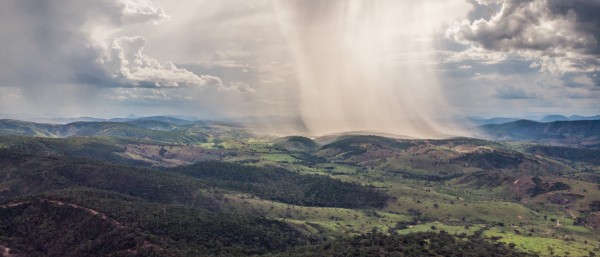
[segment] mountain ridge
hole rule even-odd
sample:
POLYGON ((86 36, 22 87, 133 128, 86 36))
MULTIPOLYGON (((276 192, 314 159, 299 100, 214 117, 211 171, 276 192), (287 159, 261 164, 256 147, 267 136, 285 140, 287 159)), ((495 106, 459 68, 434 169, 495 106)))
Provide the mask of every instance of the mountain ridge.
POLYGON ((479 136, 490 139, 497 140, 513 140, 517 141, 521 140, 528 141, 555 141, 559 143, 571 143, 596 145, 600 139, 600 120, 559 121, 546 123, 527 120, 519 120, 517 121, 501 124, 490 124, 479 126, 480 132, 479 136))

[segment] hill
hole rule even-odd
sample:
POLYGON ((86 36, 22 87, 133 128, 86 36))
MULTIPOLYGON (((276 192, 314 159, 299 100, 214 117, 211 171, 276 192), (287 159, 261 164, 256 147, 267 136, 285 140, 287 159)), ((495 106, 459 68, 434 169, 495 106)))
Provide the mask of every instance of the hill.
POLYGON ((518 118, 497 117, 486 119, 487 118, 475 117, 468 117, 467 120, 471 123, 475 125, 497 124, 501 124, 505 123, 512 122, 519 120, 518 118))
POLYGON ((590 116, 585 116, 575 115, 571 115, 573 116, 569 116, 569 120, 575 121, 578 120, 600 120, 600 115, 590 116))
POLYGON ((57 124, 48 124, 28 122, 12 120, 0 120, 0 135, 14 135, 44 137, 57 138, 79 136, 86 136, 107 137, 124 138, 138 140, 145 140, 170 143, 176 143, 187 144, 207 141, 206 137, 199 133, 186 133, 186 131, 173 124, 159 121, 149 120, 142 120, 127 122, 76 122, 63 125, 57 124))
POLYGON ((541 122, 548 122, 563 121, 567 121, 571 120, 567 117, 562 115, 549 115, 542 118, 541 122))
POLYGON ((149 252, 162 252, 159 256, 166 255, 173 256, 186 255, 199 256, 229 253, 234 255, 263 253, 280 250, 309 241, 309 237, 286 223, 258 217, 244 217, 233 214, 216 214, 219 208, 212 196, 201 191, 212 186, 188 176, 151 170, 120 166, 86 160, 72 160, 54 157, 43 157, 2 150, 0 154, 0 162, 5 164, 0 169, 1 185, 0 204, 0 245, 7 245, 16 252, 28 256, 105 256, 109 253, 118 256, 145 255, 149 252))
POLYGON ((588 145, 593 146, 599 146, 600 134, 600 120, 568 121, 558 121, 547 123, 536 122, 527 120, 521 120, 503 124, 495 124, 484 125, 479 127, 484 137, 496 140, 521 140, 534 141, 539 140, 567 144, 571 143, 588 145))
POLYGON ((131 121, 155 121, 168 123, 178 125, 185 125, 192 124, 195 122, 194 121, 168 116, 149 116, 151 117, 146 117, 138 118, 131 121))
POLYGON ((312 139, 300 136, 291 136, 287 137, 280 138, 274 141, 274 145, 279 148, 284 150, 291 151, 298 151, 302 152, 307 151, 313 151, 318 148, 318 144, 312 140, 312 139))
POLYGON ((59 134, 63 127, 62 125, 54 124, 47 124, 30 122, 15 120, 6 119, 2 119, 0 122, 0 134, 7 135, 20 135, 29 136, 52 137, 56 137, 57 134, 59 134))

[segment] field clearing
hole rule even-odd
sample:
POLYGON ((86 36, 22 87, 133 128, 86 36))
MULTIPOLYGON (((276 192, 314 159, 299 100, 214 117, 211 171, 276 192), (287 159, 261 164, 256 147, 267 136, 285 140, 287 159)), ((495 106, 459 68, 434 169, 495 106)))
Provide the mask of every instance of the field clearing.
POLYGON ((370 210, 360 210, 340 208, 315 207, 299 206, 261 199, 250 195, 234 194, 226 194, 223 203, 224 208, 229 212, 263 216, 276 219, 306 224, 310 223, 317 224, 328 230, 328 234, 336 235, 340 233, 344 234, 348 233, 355 234, 364 233, 369 231, 374 227, 386 232, 388 228, 393 227, 400 221, 409 221, 413 218, 409 215, 397 214, 389 212, 370 210))
POLYGON ((556 254, 563 256, 589 256, 589 252, 597 252, 597 247, 591 244, 587 244, 583 242, 552 238, 533 236, 518 235, 512 232, 508 229, 503 229, 493 228, 484 232, 484 235, 490 237, 502 237, 497 241, 509 244, 515 244, 515 248, 524 251, 529 252, 529 251, 538 253, 544 256, 548 256, 556 254))

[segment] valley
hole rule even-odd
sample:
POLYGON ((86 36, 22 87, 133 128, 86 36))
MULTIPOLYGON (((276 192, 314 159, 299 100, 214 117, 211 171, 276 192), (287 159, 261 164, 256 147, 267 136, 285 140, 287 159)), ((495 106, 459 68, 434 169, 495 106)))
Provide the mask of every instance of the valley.
MULTIPOLYGON (((0 229, 0 245, 11 249, 15 256, 79 256, 103 253, 121 256, 154 254, 180 256, 217 255, 277 255, 294 256, 306 251, 315 253, 320 245, 334 243, 334 248, 353 243, 347 240, 394 240, 419 236, 442 240, 482 240, 496 250, 543 256, 593 256, 600 248, 600 169, 596 147, 586 143, 575 146, 553 146, 527 141, 492 141, 470 138, 455 138, 439 140, 400 139, 368 135, 340 135, 312 138, 298 136, 278 137, 254 134, 241 126, 207 122, 183 122, 147 119, 114 126, 92 122, 80 130, 60 135, 49 132, 57 127, 11 121, 0 127, 0 194, 2 222, 0 229), (71 237, 58 240, 44 237, 48 233, 65 233, 71 237), (91 228, 94 234, 82 235, 91 228), (33 219, 40 223, 22 223, 33 219), (29 232, 15 229, 25 227, 29 232)), ((356 251, 372 249, 366 245, 356 251)))

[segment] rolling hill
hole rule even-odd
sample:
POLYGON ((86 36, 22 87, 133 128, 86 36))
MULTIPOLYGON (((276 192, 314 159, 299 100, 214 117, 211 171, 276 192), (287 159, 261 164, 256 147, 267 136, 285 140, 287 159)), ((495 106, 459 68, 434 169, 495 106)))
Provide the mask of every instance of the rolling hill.
POLYGON ((13 135, 58 138, 80 136, 86 136, 124 138, 138 140, 144 140, 160 142, 188 144, 192 143, 205 142, 207 137, 199 133, 186 133, 185 128, 175 124, 151 119, 142 119, 126 122, 75 122, 62 125, 58 124, 48 124, 28 122, 13 120, 0 120, 0 135, 13 135))
POLYGON ((430 139, 404 139, 364 134, 339 134, 313 139, 296 136, 278 138, 252 134, 243 128, 217 123, 174 124, 169 121, 148 119, 117 122, 79 122, 63 125, 2 121, 7 129, 0 139, 0 250, 18 256, 325 256, 336 253, 354 255, 379 254, 393 256, 446 255, 450 252, 460 252, 465 256, 537 256, 586 256, 598 250, 600 222, 600 180, 596 149, 573 146, 549 146, 535 142, 559 142, 566 135, 591 141, 590 125, 579 125, 569 129, 555 128, 556 124, 521 121, 504 128, 504 132, 549 133, 543 137, 522 142, 491 141, 471 138, 430 139), (188 137, 196 134, 207 137, 205 143, 185 144, 177 135, 188 137), (12 133, 27 128, 44 132, 29 136, 12 133))
POLYGON ((557 121, 548 123, 544 123, 527 120, 520 120, 518 121, 501 124, 489 124, 478 127, 481 131, 481 135, 486 138, 497 140, 514 140, 539 141, 565 143, 565 144, 574 143, 587 144, 585 145, 598 146, 600 143, 600 120, 564 121, 557 121))

